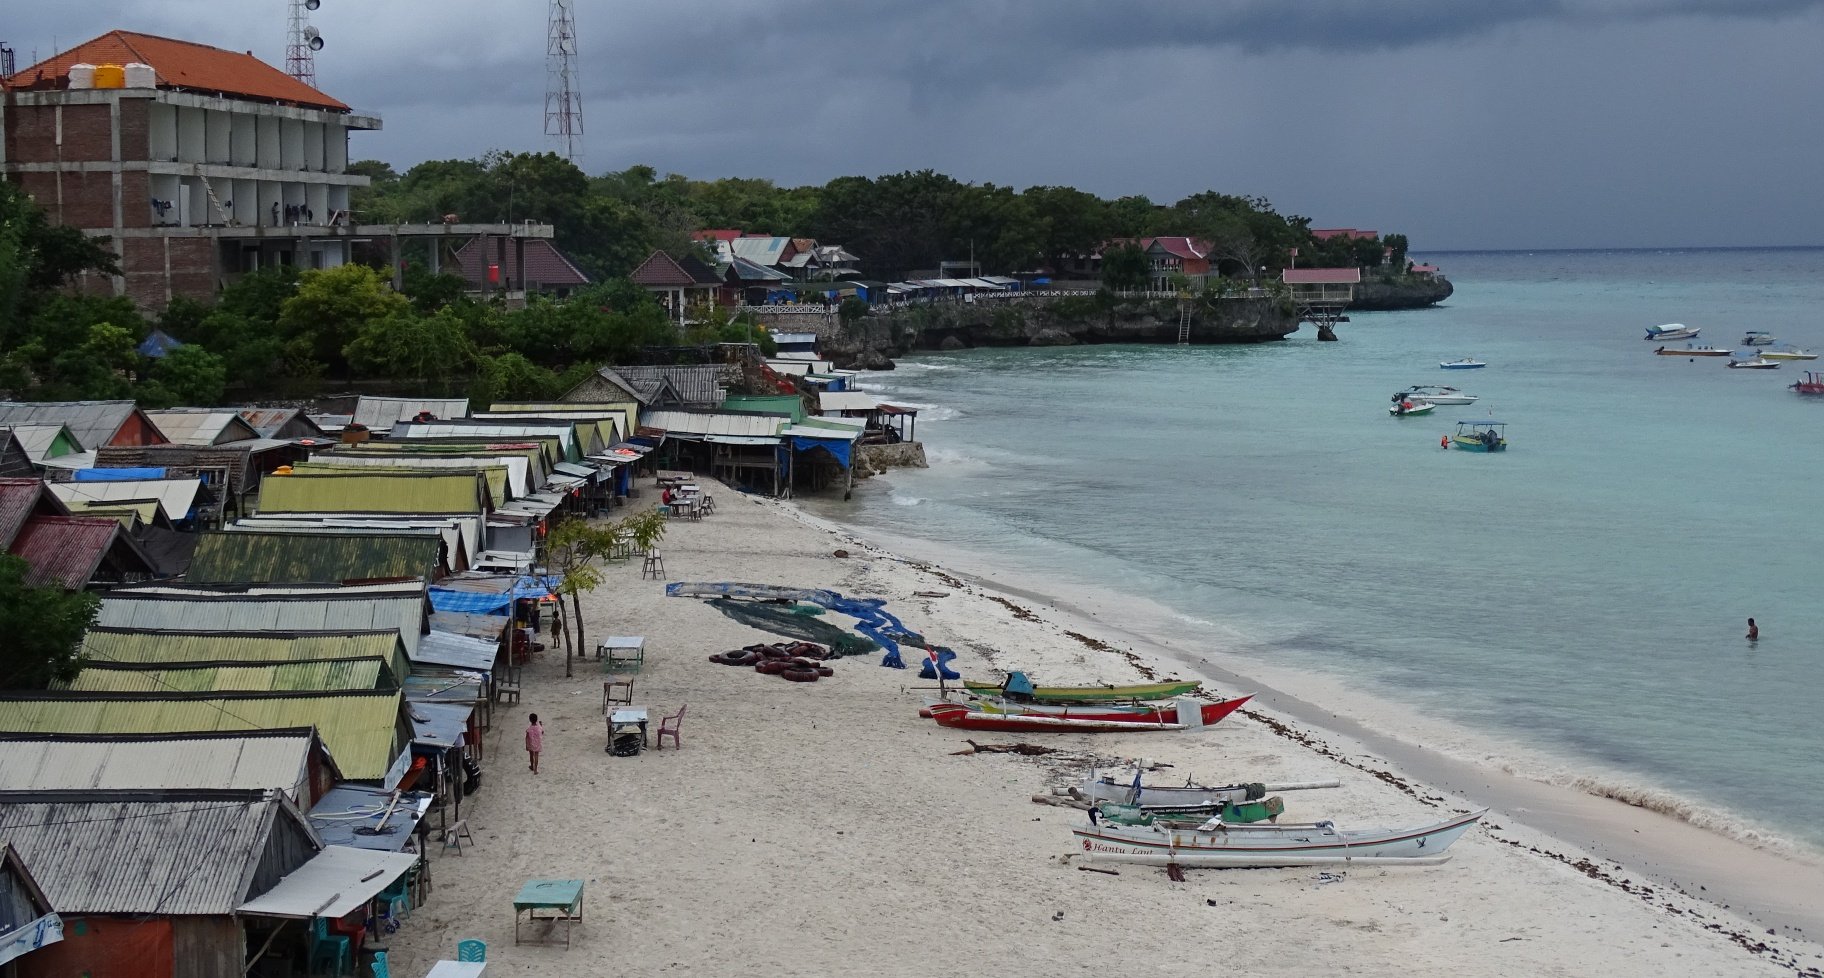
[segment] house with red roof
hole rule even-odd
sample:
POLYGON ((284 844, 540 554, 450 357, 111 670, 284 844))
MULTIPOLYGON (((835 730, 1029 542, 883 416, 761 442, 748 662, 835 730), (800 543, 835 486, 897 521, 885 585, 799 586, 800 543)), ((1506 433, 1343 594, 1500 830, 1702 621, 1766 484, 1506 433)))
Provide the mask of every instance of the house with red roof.
POLYGON ((591 278, 549 240, 534 239, 523 241, 523 247, 510 256, 505 253, 505 238, 490 237, 472 239, 455 252, 454 261, 458 268, 453 270, 467 281, 470 290, 488 292, 504 289, 510 293, 543 293, 561 297, 591 283, 591 278))
POLYGON ((112 241, 122 275, 89 274, 77 285, 90 292, 123 295, 156 312, 178 296, 207 300, 240 273, 276 263, 321 269, 346 263, 354 239, 395 242, 403 238, 464 238, 486 232, 512 237, 550 238, 549 225, 358 226, 350 209, 351 192, 370 180, 349 170, 349 134, 381 129, 381 122, 252 56, 199 43, 116 29, 0 79, 0 175, 30 194, 51 220, 112 241))
POLYGON ((39 478, 24 479, 0 479, 0 550, 27 561, 26 584, 31 587, 59 586, 71 590, 148 580, 157 575, 153 561, 127 532, 120 520, 112 517, 74 517, 39 478))
POLYGON ((674 257, 662 250, 654 252, 629 275, 630 280, 656 295, 674 321, 683 324, 688 310, 693 307, 714 304, 719 290, 725 285, 720 273, 695 256, 674 257))

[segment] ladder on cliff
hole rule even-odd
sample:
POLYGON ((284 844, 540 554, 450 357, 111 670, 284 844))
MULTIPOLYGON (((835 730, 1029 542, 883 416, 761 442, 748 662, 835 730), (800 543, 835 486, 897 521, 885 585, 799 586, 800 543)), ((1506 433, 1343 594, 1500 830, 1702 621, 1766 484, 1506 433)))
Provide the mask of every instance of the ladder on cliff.
POLYGON ((1191 305, 1189 301, 1180 299, 1180 316, 1177 341, 1178 345, 1188 345, 1190 340, 1191 320, 1191 305))

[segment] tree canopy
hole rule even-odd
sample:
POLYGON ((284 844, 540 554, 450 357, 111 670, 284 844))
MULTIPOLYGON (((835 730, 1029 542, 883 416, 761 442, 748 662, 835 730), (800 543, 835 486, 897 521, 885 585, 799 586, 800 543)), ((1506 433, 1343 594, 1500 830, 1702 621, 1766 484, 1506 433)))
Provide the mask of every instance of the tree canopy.
POLYGON ((99 599, 91 593, 67 591, 58 586, 36 587, 26 585, 30 565, 22 558, 0 553, 0 628, 9 639, 0 645, 0 689, 44 689, 54 680, 72 680, 81 668, 79 655, 82 637, 99 610, 99 599))

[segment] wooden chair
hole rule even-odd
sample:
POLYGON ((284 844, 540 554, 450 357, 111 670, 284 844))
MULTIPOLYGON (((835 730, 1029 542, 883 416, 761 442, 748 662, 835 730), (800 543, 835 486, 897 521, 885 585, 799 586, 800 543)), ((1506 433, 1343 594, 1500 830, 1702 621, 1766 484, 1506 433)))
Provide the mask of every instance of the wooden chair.
POLYGON ((679 738, 679 732, 687 707, 688 706, 680 706, 679 712, 674 715, 663 717, 661 721, 656 740, 655 749, 662 749, 664 738, 668 735, 673 739, 675 748, 681 749, 681 742, 679 738))
POLYGON ((471 844, 475 842, 465 819, 458 821, 451 825, 445 835, 444 844, 444 850, 454 849, 457 855, 463 855, 462 847, 465 840, 471 844))
POLYGON ((642 574, 643 579, 649 575, 655 580, 665 575, 664 565, 660 553, 656 547, 648 550, 643 563, 642 574))
POLYGON ((620 703, 631 705, 633 698, 633 685, 634 681, 633 677, 611 676, 604 684, 602 707, 602 713, 606 715, 610 703, 620 703))

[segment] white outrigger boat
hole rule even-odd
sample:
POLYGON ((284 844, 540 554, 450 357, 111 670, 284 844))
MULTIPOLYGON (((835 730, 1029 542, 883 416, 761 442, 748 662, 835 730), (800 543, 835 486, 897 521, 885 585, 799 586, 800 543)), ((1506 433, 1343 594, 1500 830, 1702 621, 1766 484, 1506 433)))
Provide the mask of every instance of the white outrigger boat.
POLYGON ((1771 360, 1810 361, 1819 359, 1820 354, 1812 353, 1798 348, 1785 347, 1781 348, 1760 350, 1759 355, 1762 359, 1771 360))
POLYGON ((1405 393, 1437 405, 1471 405, 1480 399, 1477 395, 1465 393, 1454 387, 1439 385, 1415 385, 1406 389, 1405 393))
POLYGON ((1283 783, 1243 783, 1215 786, 1198 785, 1188 782, 1181 786, 1140 784, 1138 776, 1122 781, 1093 771, 1081 783, 1068 789, 1071 797, 1093 804, 1106 803, 1131 806, 1149 814, 1163 814, 1177 812, 1202 812, 1261 799, 1273 792, 1340 787, 1340 782, 1335 780, 1283 783))
POLYGON ((1658 340, 1662 341, 1670 340, 1695 338, 1701 331, 1701 327, 1689 327, 1679 323, 1670 323, 1655 327, 1647 327, 1645 339, 1649 341, 1658 340))
POLYGON ((1156 818, 1149 824, 1127 824, 1098 818, 1092 810, 1090 822, 1071 828, 1087 860, 1192 867, 1231 868, 1260 868, 1320 865, 1432 865, 1448 859, 1446 850, 1488 811, 1483 809, 1438 822, 1402 829, 1379 828, 1340 830, 1330 821, 1302 824, 1226 823, 1214 818, 1205 821, 1156 818))

